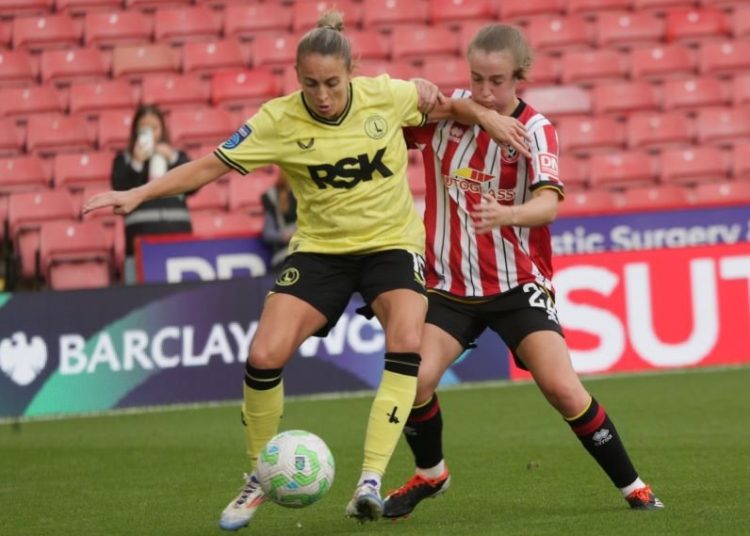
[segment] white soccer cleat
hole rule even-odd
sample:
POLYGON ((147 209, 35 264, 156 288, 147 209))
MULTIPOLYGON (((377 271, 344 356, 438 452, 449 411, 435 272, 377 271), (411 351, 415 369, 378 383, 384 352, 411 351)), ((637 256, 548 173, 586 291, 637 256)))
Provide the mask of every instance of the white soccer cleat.
POLYGON ((248 525, 256 511, 265 499, 265 495, 256 476, 255 471, 249 475, 245 475, 246 482, 238 496, 229 503, 222 513, 219 523, 220 527, 224 530, 231 531, 235 531, 248 525))
POLYGON ((366 480, 357 487, 351 500, 346 507, 346 516, 356 518, 360 523, 364 523, 368 521, 374 521, 382 517, 384 507, 384 503, 380 496, 380 492, 376 482, 370 480, 366 480))

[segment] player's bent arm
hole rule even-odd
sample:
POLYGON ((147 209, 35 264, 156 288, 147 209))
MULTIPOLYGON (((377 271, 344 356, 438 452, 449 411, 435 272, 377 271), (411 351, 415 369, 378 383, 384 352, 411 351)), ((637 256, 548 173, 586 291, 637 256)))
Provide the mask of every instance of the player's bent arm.
POLYGON ((512 225, 522 227, 534 227, 551 224, 556 219, 560 195, 557 189, 550 187, 544 187, 534 191, 530 200, 520 205, 514 206, 514 212, 512 225))

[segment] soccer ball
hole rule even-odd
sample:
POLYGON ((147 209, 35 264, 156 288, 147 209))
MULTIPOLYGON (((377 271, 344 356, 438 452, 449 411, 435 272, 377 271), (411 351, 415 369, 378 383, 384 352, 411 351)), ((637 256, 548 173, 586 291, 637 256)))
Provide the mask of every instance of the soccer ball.
POLYGON ((305 507, 318 501, 327 493, 333 483, 335 472, 335 463, 331 451, 322 439, 314 434, 301 430, 289 430, 274 436, 265 446, 258 459, 256 470, 261 487, 267 497, 280 505, 288 507, 305 507))

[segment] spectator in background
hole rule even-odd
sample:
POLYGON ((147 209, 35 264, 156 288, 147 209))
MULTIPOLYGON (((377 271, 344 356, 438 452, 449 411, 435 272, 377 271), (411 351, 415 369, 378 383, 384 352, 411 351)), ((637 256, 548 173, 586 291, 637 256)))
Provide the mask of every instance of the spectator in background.
MULTIPOLYGON (((162 111, 156 105, 142 105, 137 110, 133 119, 127 149, 118 153, 114 159, 111 177, 112 190, 125 191, 140 186, 165 174, 168 170, 185 163, 189 161, 186 153, 172 146, 162 111)), ((179 195, 146 202, 125 217, 126 251, 124 277, 126 284, 134 284, 136 280, 136 271, 134 255, 134 246, 136 237, 149 234, 174 233, 188 233, 192 231, 191 222, 184 195, 179 195)))
POLYGON ((264 214, 264 224, 262 236, 263 242, 268 245, 272 253, 271 266, 275 272, 282 264, 287 254, 287 246, 296 229, 296 200, 291 190, 286 177, 282 171, 276 183, 263 194, 262 199, 264 214))

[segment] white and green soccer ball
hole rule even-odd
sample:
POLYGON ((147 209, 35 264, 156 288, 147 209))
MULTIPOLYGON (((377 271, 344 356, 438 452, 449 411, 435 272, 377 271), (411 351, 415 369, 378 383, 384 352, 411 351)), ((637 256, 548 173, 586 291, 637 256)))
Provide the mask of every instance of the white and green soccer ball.
POLYGON ((288 507, 305 507, 318 501, 327 493, 333 484, 335 473, 335 463, 331 451, 322 439, 313 433, 301 430, 289 430, 274 436, 265 446, 258 459, 256 470, 261 487, 267 497, 278 504, 288 507))

